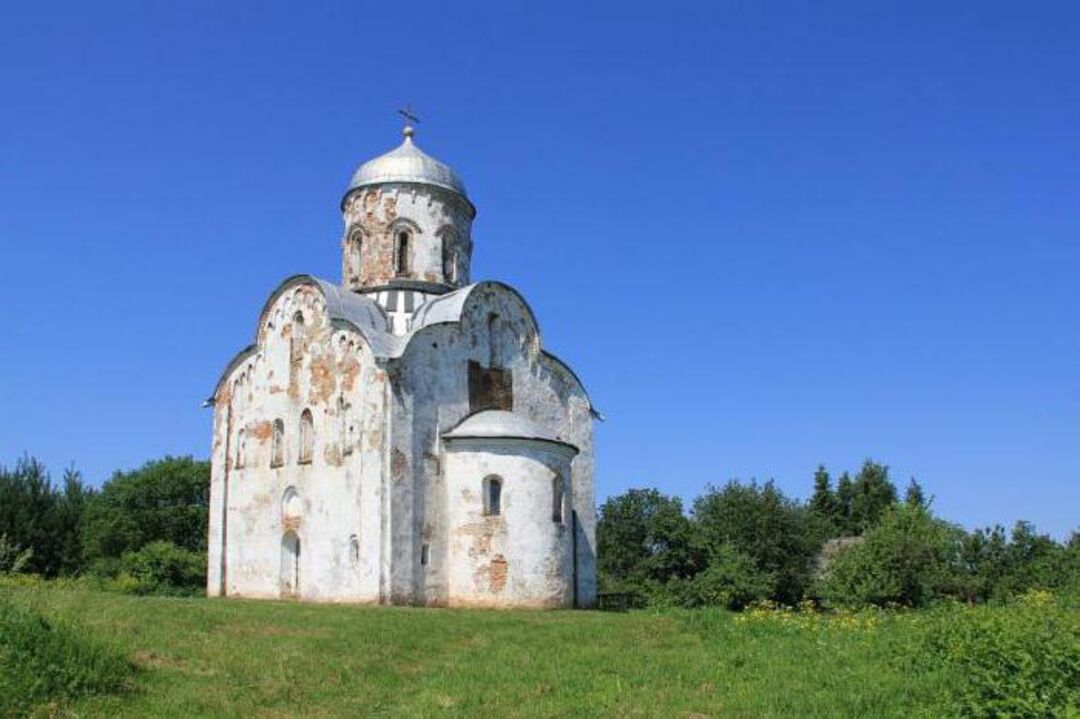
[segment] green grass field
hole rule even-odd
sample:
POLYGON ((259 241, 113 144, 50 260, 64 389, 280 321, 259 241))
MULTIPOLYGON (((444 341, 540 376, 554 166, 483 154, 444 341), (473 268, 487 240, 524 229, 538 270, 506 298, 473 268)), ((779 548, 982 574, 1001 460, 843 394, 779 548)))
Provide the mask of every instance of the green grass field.
POLYGON ((11 605, 34 609, 52 622, 75 627, 129 659, 136 667, 128 691, 38 706, 41 715, 113 716, 496 717, 882 717, 941 716, 940 702, 954 677, 944 669, 912 669, 912 643, 924 618, 913 615, 853 615, 830 618, 737 615, 721 611, 647 613, 549 612, 536 613, 315 605, 262 601, 142 598, 41 583, 0 586, 0 596, 11 605))

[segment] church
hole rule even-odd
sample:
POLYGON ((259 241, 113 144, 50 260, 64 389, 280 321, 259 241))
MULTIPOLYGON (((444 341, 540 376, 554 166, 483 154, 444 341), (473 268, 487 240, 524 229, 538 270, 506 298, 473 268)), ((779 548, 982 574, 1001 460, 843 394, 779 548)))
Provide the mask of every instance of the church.
POLYGON ((207 595, 313 601, 461 607, 569 608, 596 604, 595 519, 593 424, 598 415, 574 370, 543 347, 536 316, 520 293, 500 281, 471 282, 472 227, 476 211, 458 174, 416 147, 412 125, 405 125, 403 142, 394 150, 359 165, 340 204, 344 222, 340 283, 304 274, 287 278, 270 294, 258 317, 253 342, 229 361, 208 402, 213 410, 207 595))

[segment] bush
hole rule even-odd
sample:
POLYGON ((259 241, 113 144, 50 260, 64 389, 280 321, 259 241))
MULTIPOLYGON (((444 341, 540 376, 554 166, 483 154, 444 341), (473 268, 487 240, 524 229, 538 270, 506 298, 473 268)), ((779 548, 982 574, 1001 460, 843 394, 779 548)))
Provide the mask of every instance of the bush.
POLYGON ((684 607, 719 606, 739 610, 753 602, 769 596, 776 581, 772 576, 758 570, 753 560, 730 545, 722 545, 714 554, 707 568, 692 579, 683 584, 679 603, 684 607))
MULTIPOLYGON (((194 595, 203 592, 206 580, 206 558, 204 554, 179 547, 167 541, 156 541, 146 545, 137 551, 126 553, 122 560, 124 571, 134 582, 133 588, 137 594, 194 595)), ((123 574, 115 580, 124 585, 123 574)))
POLYGON ((846 607, 893 606, 923 607, 954 590, 956 579, 956 558, 959 553, 959 534, 954 528, 932 517, 926 509, 917 506, 895 505, 887 510, 880 524, 867 533, 863 542, 853 545, 839 553, 830 563, 818 583, 817 592, 829 605, 846 607))
POLYGON ((823 542, 818 532, 819 522, 803 505, 789 498, 771 482, 742 484, 733 480, 722 487, 711 486, 693 503, 693 517, 700 543, 711 557, 723 557, 727 547, 732 547, 750 559, 760 576, 770 578, 771 584, 767 597, 786 604, 795 604, 803 597, 811 579, 813 561, 823 542))
POLYGON ((23 549, 13 542, 9 541, 6 534, 0 534, 0 574, 14 574, 22 572, 26 567, 33 555, 33 550, 29 548, 23 549))
POLYGON ((1057 604, 1053 596, 1046 592, 1032 592, 1007 608, 980 607, 967 609, 955 607, 937 613, 927 625, 923 641, 911 659, 922 670, 946 669, 954 676, 948 701, 949 715, 968 717, 1045 717, 1069 715, 1080 707, 1080 620, 1075 613, 1057 604))
POLYGON ((63 623, 48 620, 39 614, 15 605, 0 596, 0 717, 30 716, 42 704, 98 694, 115 693, 127 689, 132 681, 134 668, 120 653, 86 635, 80 630, 63 623))
POLYGON ((161 540, 192 551, 205 552, 207 544, 210 464, 189 458, 167 458, 151 461, 135 471, 115 474, 88 504, 84 518, 83 539, 86 560, 90 563, 109 557, 122 557, 125 553, 137 551, 146 544, 161 540))

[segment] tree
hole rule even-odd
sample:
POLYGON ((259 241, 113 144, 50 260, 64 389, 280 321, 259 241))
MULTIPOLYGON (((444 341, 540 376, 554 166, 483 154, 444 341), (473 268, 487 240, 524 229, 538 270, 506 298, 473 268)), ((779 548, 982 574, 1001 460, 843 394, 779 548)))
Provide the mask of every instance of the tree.
POLYGON ((83 534, 83 522, 85 511, 95 492, 84 484, 78 471, 71 467, 64 472, 64 488, 62 493, 58 494, 56 508, 58 534, 57 538, 59 557, 59 571, 64 574, 71 575, 79 573, 84 567, 83 534))
POLYGON ((864 533, 879 522, 885 510, 897 502, 897 490, 888 477, 888 467, 867 459, 851 485, 850 522, 849 529, 858 534, 864 533))
POLYGON ((814 490, 809 503, 809 509, 819 522, 821 531, 825 537, 834 537, 841 533, 844 525, 844 517, 837 496, 832 490, 830 476, 823 464, 819 466, 814 475, 814 490))
POLYGON ((838 479, 836 493, 837 510, 836 515, 840 533, 844 535, 853 535, 858 533, 852 523, 852 506, 854 502, 854 488, 848 472, 843 472, 838 479))
POLYGON ((912 507, 927 508, 928 502, 921 486, 912 476, 905 491, 905 503, 912 507))
POLYGON ((1009 574, 1009 559, 1008 544, 1003 527, 999 526, 977 529, 964 536, 961 546, 957 578, 958 589, 962 597, 970 604, 987 601, 1003 588, 1003 579, 1009 574))
POLYGON ((897 504, 886 508, 880 522, 866 533, 863 541, 844 550, 831 563, 818 585, 818 592, 828 603, 836 606, 899 605, 914 607, 925 606, 938 597, 949 594, 954 590, 961 531, 935 518, 924 508, 897 504))
POLYGON ((997 594, 1004 596, 1011 596, 1021 594, 1032 589, 1054 589, 1060 587, 1065 576, 1062 571, 1065 558, 1065 548, 1058 544, 1048 535, 1038 533, 1032 523, 1025 521, 1019 521, 1013 526, 1007 551, 1007 572, 1001 580, 997 594))
POLYGON ((7 536, 9 542, 32 553, 24 563, 24 571, 51 577, 60 574, 71 574, 79 571, 82 552, 80 530, 85 499, 92 493, 82 483, 77 472, 73 468, 66 471, 63 492, 54 486, 44 465, 34 458, 22 458, 10 470, 0 465, 0 533, 7 536))
POLYGON ((598 569, 601 585, 606 589, 641 589, 646 582, 666 583, 670 580, 690 578, 700 569, 700 553, 694 549, 691 523, 684 514, 680 498, 667 496, 654 489, 633 489, 609 499, 601 506, 597 528, 598 569))
POLYGON ((774 578, 770 575, 759 571, 753 560, 730 544, 723 544, 716 548, 709 559, 708 566, 692 579, 684 583, 678 593, 680 604, 685 607, 720 606, 735 610, 743 608, 752 602, 769 596, 773 590, 774 578))
POLYGON ((797 603, 810 583, 813 559, 821 547, 822 539, 809 512, 801 505, 786 497, 771 481, 759 486, 755 481, 745 485, 732 480, 722 488, 709 487, 693 504, 693 514, 702 545, 712 557, 720 556, 728 545, 750 558, 759 572, 769 577, 772 583, 768 596, 784 603, 797 603))
POLYGON ((167 457, 148 462, 138 469, 129 473, 117 472, 90 501, 86 509, 83 536, 86 559, 90 561, 117 560, 127 552, 137 551, 150 542, 161 540, 191 551, 205 554, 207 543, 210 463, 186 457, 178 458, 167 457))

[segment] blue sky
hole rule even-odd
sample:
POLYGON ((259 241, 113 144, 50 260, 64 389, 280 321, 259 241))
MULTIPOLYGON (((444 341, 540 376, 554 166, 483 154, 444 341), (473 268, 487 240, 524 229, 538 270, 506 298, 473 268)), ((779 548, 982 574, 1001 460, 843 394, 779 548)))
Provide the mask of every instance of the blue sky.
POLYGON ((251 338, 258 310, 278 281, 298 271, 339 278, 340 197, 356 164, 398 144, 397 106, 410 101, 422 115, 417 144, 461 172, 477 207, 473 276, 506 280, 524 292, 539 316, 546 346, 575 366, 608 420, 598 428, 600 496, 648 485, 692 499, 708 482, 769 477, 796 497, 808 494, 815 465, 854 470, 868 456, 889 464, 900 485, 913 475, 935 496, 938 513, 970 526, 1026 518, 1059 537, 1080 524, 1080 9, 1076 2, 740 3, 164 3, 8 3, 0 16, 0 229, 4 274, 0 296, 7 320, 0 342, 0 461, 9 464, 26 451, 58 471, 72 462, 94 483, 164 453, 207 456, 211 415, 200 407, 226 361, 251 338))

